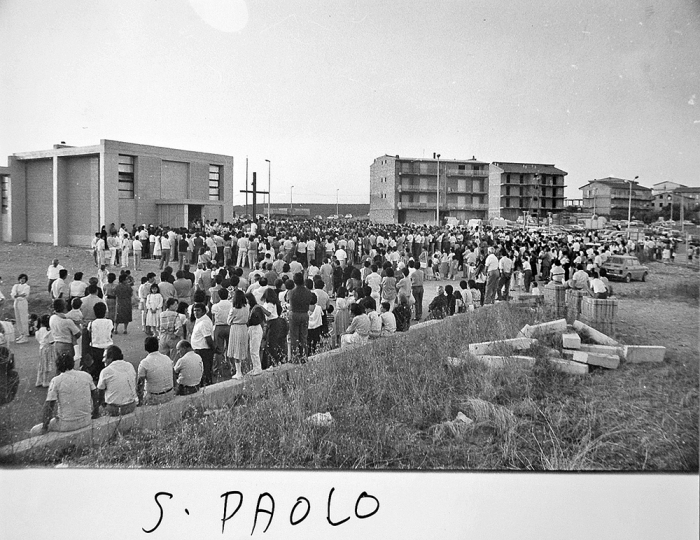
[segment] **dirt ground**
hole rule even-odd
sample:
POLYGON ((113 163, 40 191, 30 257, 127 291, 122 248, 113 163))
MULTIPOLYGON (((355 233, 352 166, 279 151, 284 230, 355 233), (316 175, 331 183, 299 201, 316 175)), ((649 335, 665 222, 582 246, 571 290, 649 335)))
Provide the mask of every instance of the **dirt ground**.
MULTIPOLYGON (((698 345, 699 314, 696 294, 684 299, 684 283, 697 288, 700 284, 697 270, 681 264, 667 266, 651 262, 648 282, 614 283, 616 295, 619 299, 619 318, 616 337, 623 343, 645 344, 666 346, 668 350, 664 368, 668 369, 677 363, 692 363, 697 371, 699 354, 698 345)), ((50 313, 50 301, 47 289, 46 270, 53 258, 58 258, 60 263, 68 269, 70 279, 75 271, 85 272, 85 280, 95 274, 96 268, 88 249, 57 247, 38 244, 0 244, 0 275, 3 279, 0 289, 7 299, 0 313, 0 318, 14 318, 9 292, 19 273, 28 273, 31 288, 30 301, 30 313, 50 313)), ((34 387, 39 350, 36 340, 32 338, 27 344, 13 346, 16 364, 21 380, 17 398, 11 403, 0 407, 0 445, 27 437, 31 426, 41 421, 41 412, 47 389, 34 387)), ((139 313, 134 310, 134 321, 129 327, 129 334, 116 334, 113 341, 123 350, 125 357, 136 366, 145 355, 139 313)), ((427 314, 427 306, 434 296, 438 285, 452 284, 457 288, 458 282, 433 281, 425 283, 424 305, 423 312, 427 314)), ((145 259, 140 272, 133 272, 137 283, 148 271, 157 271, 157 262, 145 259)), ((679 261, 685 262, 685 257, 678 257, 679 261)), ((694 387, 696 392, 698 385, 695 379, 694 387)))

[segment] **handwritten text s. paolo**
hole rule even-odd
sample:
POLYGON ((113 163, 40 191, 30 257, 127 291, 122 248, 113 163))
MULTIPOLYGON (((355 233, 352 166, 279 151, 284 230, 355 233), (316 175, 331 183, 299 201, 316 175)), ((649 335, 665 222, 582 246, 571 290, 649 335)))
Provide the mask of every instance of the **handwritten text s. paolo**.
MULTIPOLYGON (((274 518, 276 509, 276 502, 272 494, 265 492, 259 494, 255 508, 252 522, 251 537, 255 532, 259 516, 264 516, 267 520, 263 533, 267 532, 274 518)), ((224 533, 227 523, 235 518, 243 505, 244 495, 241 491, 228 491, 220 495, 222 502, 221 532, 224 533), (234 504, 235 508, 231 509, 234 504)), ((154 501, 157 506, 157 520, 154 526, 149 528, 142 528, 143 532, 149 534, 154 532, 160 527, 168 512, 174 511, 169 501, 175 499, 175 495, 161 490, 154 495, 154 501)), ((364 519, 374 516, 378 511, 380 506, 379 499, 363 491, 357 498, 354 507, 354 516, 359 519, 364 519)), ((291 507, 289 514, 289 522, 292 526, 296 526, 303 522, 309 515, 312 507, 309 499, 303 496, 299 496, 291 507)), ((334 509, 332 499, 335 488, 331 488, 328 494, 326 509, 326 520, 330 526, 336 527, 348 522, 351 518, 346 509, 342 514, 338 508, 334 509)), ((189 510, 184 508, 185 514, 190 515, 189 510)), ((232 520, 231 525, 236 522, 232 520)))

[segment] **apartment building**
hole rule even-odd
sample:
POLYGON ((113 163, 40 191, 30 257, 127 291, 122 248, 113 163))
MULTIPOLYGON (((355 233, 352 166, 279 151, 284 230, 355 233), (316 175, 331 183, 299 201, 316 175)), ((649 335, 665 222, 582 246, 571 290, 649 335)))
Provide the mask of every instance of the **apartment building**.
POLYGON ((175 227, 186 226, 194 219, 228 221, 232 220, 233 198, 233 158, 229 156, 144 145, 102 139, 96 146, 73 147, 58 143, 52 150, 17 153, 8 158, 8 166, 2 171, 2 236, 5 241, 14 242, 28 241, 50 243, 54 245, 89 245, 95 233, 105 224, 160 224, 175 227))
POLYGON ((651 189, 640 185, 636 180, 629 180, 612 177, 607 177, 600 179, 595 179, 580 188, 583 195, 583 205, 586 210, 600 216, 604 216, 610 219, 627 219, 630 205, 630 194, 632 214, 634 218, 635 211, 646 211, 652 209, 654 197, 651 189))
POLYGON ((442 223, 448 217, 464 220, 475 218, 486 219, 488 213, 489 163, 476 160, 475 158, 462 160, 441 160, 438 155, 433 160, 386 155, 375 158, 370 167, 370 220, 382 223, 436 223, 437 217, 442 223))
POLYGON ((564 191, 565 187, 564 178, 568 173, 550 164, 515 163, 509 162, 493 162, 490 167, 489 184, 489 218, 502 218, 514 221, 526 214, 538 218, 545 218, 564 209, 565 201, 564 191))

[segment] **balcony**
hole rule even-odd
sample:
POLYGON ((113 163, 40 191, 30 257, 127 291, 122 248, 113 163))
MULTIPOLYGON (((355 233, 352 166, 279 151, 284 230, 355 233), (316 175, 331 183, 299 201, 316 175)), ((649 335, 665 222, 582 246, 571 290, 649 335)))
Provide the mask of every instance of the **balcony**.
POLYGON ((437 190, 435 187, 429 187, 431 186, 423 187, 414 185, 410 185, 406 186, 402 185, 398 186, 397 190, 399 193, 404 192, 412 192, 433 193, 437 190))
POLYGON ((427 210, 433 208, 435 208, 435 204, 433 202, 432 206, 429 206, 429 203, 415 202, 398 202, 398 209, 418 209, 427 210))
POLYGON ((484 203, 464 204, 450 202, 446 204, 441 204, 441 208, 444 207, 451 210, 488 210, 489 206, 488 203, 484 203))
POLYGON ((489 176, 489 171, 487 170, 447 170, 445 175, 449 177, 474 177, 485 178, 489 176))

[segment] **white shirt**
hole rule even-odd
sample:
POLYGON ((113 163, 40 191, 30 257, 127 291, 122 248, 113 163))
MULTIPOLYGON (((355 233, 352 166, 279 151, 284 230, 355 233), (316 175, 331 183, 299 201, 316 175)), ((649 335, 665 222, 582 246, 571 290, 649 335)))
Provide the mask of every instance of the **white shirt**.
POLYGON ((58 418, 63 422, 80 422, 89 419, 92 413, 92 400, 91 391, 95 389, 92 376, 85 372, 73 370, 69 370, 58 375, 51 380, 48 391, 46 401, 58 401, 58 418))
POLYGON ((159 393, 167 391, 173 387, 173 369, 172 362, 169 357, 157 351, 148 354, 139 364, 138 369, 138 378, 146 377, 146 391, 150 393, 159 393))
POLYGON ((210 348, 205 337, 209 336, 213 338, 213 324, 210 318, 206 315, 203 315, 195 321, 195 322, 190 341, 194 350, 204 349, 208 349, 210 348))
POLYGON ((128 404, 137 400, 136 387, 136 372, 132 364, 123 360, 114 360, 101 371, 98 383, 97 388, 101 390, 105 390, 105 403, 119 406, 128 404))
POLYGON ((47 274, 47 278, 50 280, 54 280, 59 278, 59 271, 65 268, 61 265, 59 264, 56 266, 51 265, 48 267, 47 274))
POLYGON ((201 380, 203 372, 203 362, 201 356, 193 351, 189 351, 177 361, 174 368, 175 373, 178 374, 177 383, 186 386, 195 386, 199 384, 201 380))
POLYGON ((486 268, 486 272, 495 271, 499 270, 499 261, 495 254, 492 253, 487 256, 485 263, 486 268))

